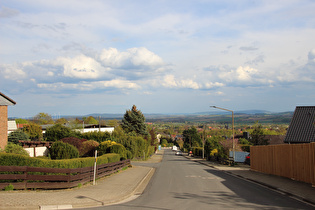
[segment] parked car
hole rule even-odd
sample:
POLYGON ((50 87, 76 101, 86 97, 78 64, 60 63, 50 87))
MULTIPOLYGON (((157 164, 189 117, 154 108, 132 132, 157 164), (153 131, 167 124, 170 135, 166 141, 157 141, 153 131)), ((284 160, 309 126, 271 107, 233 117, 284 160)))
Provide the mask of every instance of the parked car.
POLYGON ((248 154, 245 158, 245 159, 244 163, 250 165, 250 154, 248 154))
POLYGON ((182 151, 179 150, 175 152, 175 155, 182 155, 182 151))

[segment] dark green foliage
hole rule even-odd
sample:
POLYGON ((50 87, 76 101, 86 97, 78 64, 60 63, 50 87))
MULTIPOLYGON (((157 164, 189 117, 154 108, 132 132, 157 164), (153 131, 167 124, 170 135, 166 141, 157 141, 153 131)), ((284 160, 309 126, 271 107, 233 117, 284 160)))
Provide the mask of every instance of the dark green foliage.
POLYGON ((91 140, 87 140, 89 141, 84 141, 82 144, 81 150, 78 152, 80 152, 80 156, 90 157, 94 156, 96 148, 100 145, 99 144, 97 141, 91 140))
POLYGON ((251 139, 249 141, 254 145, 267 145, 269 144, 268 139, 265 138, 265 136, 263 128, 261 124, 256 123, 254 127, 254 129, 251 134, 251 139))
POLYGON ((220 143, 224 138, 219 136, 215 136, 206 140, 205 145, 205 157, 209 160, 219 161, 228 157, 227 152, 221 143, 220 143), (217 152, 214 152, 215 151, 217 152))
POLYGON ((9 142, 6 146, 4 151, 7 153, 18 154, 22 155, 29 156, 28 152, 25 150, 24 150, 22 146, 9 142))
POLYGON ((51 159, 68 159, 77 158, 79 157, 79 153, 78 149, 74 146, 70 144, 59 141, 58 141, 54 143, 53 143, 50 149, 50 153, 51 159))
POLYGON ((202 157, 203 149, 202 147, 193 147, 192 150, 194 156, 197 156, 202 157))
POLYGON ((197 147, 202 146, 202 141, 200 135, 198 133, 196 128, 194 127, 192 127, 189 129, 184 130, 182 135, 183 135, 184 144, 184 148, 186 148, 197 147))
POLYGON ((161 146, 163 147, 167 147, 168 143, 166 139, 162 139, 160 140, 161 142, 161 146))
POLYGON ((45 136, 48 142, 49 141, 58 141, 63 138, 72 136, 72 134, 71 129, 60 124, 57 124, 53 126, 48 128, 46 131, 45 136))
MULTIPOLYGON (((90 167, 94 165, 95 159, 94 157, 80 158, 71 159, 59 160, 53 160, 37 158, 34 158, 21 155, 15 154, 0 153, 0 165, 7 166, 28 166, 33 167, 56 168, 75 168, 90 167)), ((109 163, 116 162, 120 160, 120 155, 116 154, 105 154, 107 155, 99 156, 97 159, 97 164, 99 165, 109 163)))
POLYGON ((145 118, 141 111, 137 109, 135 105, 134 104, 131 110, 127 110, 122 120, 122 125, 121 125, 124 131, 128 133, 134 132, 141 135, 147 135, 147 128, 145 122, 145 118))
POLYGON ((15 144, 19 144, 19 140, 25 141, 29 141, 30 140, 28 135, 21 130, 17 130, 12 132, 8 135, 8 142, 11 142, 15 144))
POLYGON ((132 158, 133 160, 133 155, 131 151, 127 150, 126 151, 126 158, 131 160, 132 158))
POLYGON ((250 146, 252 146, 252 143, 248 140, 244 138, 240 138, 238 141, 239 145, 240 144, 242 151, 246 152, 250 152, 250 146))
POLYGON ((109 153, 115 153, 120 155, 121 159, 125 159, 127 158, 126 149, 122 144, 115 144, 111 145, 108 149, 109 153))

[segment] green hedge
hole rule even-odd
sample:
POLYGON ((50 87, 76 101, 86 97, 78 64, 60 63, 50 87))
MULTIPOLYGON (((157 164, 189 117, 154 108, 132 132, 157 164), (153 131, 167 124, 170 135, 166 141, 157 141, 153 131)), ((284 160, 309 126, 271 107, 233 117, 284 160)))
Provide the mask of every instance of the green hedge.
POLYGON ((202 157, 203 148, 201 147, 192 147, 192 151, 194 156, 198 156, 202 157))
MULTIPOLYGON (((78 168, 89 167, 94 165, 95 157, 79 158, 70 159, 58 160, 53 160, 38 158, 34 158, 16 154, 0 153, 0 165, 7 166, 28 166, 33 167, 56 168, 78 168)), ((120 155, 118 154, 106 154, 97 158, 97 163, 98 165, 120 161, 120 155)))

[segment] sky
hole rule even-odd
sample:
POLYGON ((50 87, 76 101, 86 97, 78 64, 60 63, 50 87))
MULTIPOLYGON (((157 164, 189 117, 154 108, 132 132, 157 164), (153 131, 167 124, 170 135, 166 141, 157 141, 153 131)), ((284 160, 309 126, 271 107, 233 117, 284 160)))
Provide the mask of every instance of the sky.
POLYGON ((0 0, 0 92, 16 101, 16 105, 8 108, 8 117, 31 117, 43 112, 53 116, 66 115, 87 115, 93 113, 114 113, 123 114, 134 105, 144 113, 189 113, 213 111, 209 106, 213 105, 236 111, 245 110, 264 110, 275 112, 294 111, 296 106, 315 106, 315 1, 301 0, 164 0, 62 0, 0 0))

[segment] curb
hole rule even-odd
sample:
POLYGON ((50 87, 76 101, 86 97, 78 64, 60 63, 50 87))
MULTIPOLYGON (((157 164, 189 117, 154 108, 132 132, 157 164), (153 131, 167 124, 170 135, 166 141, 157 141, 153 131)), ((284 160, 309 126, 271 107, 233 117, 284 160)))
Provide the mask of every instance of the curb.
POLYGON ((284 194, 293 198, 315 206, 315 202, 306 198, 292 193, 287 191, 271 185, 264 182, 258 181, 241 175, 235 174, 232 172, 220 169, 212 165, 210 165, 201 161, 197 160, 192 160, 192 158, 185 156, 185 158, 209 167, 214 168, 230 175, 232 175, 255 183, 260 185, 265 186, 265 187, 278 192, 282 194, 284 194))

